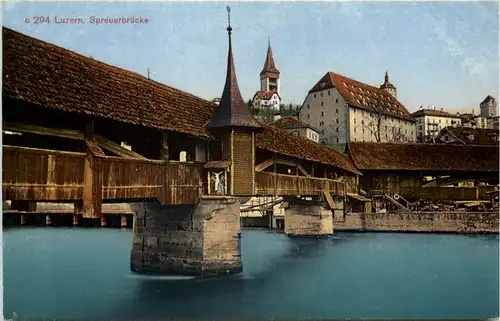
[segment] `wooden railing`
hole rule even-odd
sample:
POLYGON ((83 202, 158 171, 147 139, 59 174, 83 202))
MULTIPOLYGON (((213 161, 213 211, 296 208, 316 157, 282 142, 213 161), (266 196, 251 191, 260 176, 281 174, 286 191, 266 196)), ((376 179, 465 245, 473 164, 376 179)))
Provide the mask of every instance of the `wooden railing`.
MULTIPOLYGON (((195 163, 169 162, 144 159, 129 159, 108 156, 94 159, 92 163, 94 174, 92 183, 100 185, 102 193, 100 199, 104 200, 119 199, 157 199, 164 204, 197 204, 202 191, 203 164, 195 163)), ((12 146, 3 146, 3 200, 50 201, 79 201, 83 199, 86 154, 12 146)))
POLYGON ((255 177, 256 195, 275 195, 279 196, 294 195, 321 195, 325 191, 329 191, 332 195, 345 196, 345 182, 330 179, 288 175, 265 172, 255 172, 255 177))
POLYGON ((62 201, 78 200, 82 199, 83 193, 83 183, 85 156, 85 153, 79 153, 56 151, 50 151, 41 149, 10 146, 3 146, 3 158, 2 169, 3 185, 2 194, 4 200, 29 200, 62 201))

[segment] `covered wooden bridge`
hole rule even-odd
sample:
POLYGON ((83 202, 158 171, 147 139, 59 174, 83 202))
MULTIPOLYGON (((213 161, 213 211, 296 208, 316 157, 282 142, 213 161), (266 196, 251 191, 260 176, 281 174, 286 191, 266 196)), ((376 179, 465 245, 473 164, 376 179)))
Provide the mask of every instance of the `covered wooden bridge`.
POLYGON ((349 192, 355 192, 359 172, 347 157, 313 142, 256 122, 245 108, 236 81, 231 50, 228 59, 228 74, 223 96, 219 106, 198 97, 147 78, 25 35, 3 27, 3 200, 12 200, 19 209, 30 210, 36 202, 46 201, 75 203, 80 214, 89 218, 99 217, 102 202, 130 202, 139 200, 156 199, 163 204, 197 204, 202 196, 211 194, 241 196, 264 195, 332 195, 343 196, 349 192))
POLYGON ((360 177, 359 188, 366 192, 370 198, 386 195, 392 197, 401 197, 409 201, 423 200, 428 201, 455 201, 490 200, 495 191, 498 196, 499 170, 499 145, 430 144, 416 143, 411 144, 401 143, 376 143, 354 142, 347 145, 347 151, 357 168, 364 174, 360 177))

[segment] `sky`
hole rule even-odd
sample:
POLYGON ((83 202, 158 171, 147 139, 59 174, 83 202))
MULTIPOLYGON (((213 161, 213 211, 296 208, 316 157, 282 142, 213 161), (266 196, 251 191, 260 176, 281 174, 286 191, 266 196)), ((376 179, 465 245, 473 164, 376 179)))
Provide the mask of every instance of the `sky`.
POLYGON ((332 71, 367 84, 379 86, 387 69, 391 82, 398 88, 398 100, 412 113, 421 106, 435 106, 451 112, 479 112, 479 104, 488 94, 499 99, 499 19, 498 2, 234 2, 30 2, 8 1, 2 3, 3 26, 113 65, 145 75, 149 67, 152 79, 207 99, 219 98, 224 87, 227 58, 227 18, 226 5, 230 5, 233 30, 233 51, 238 81, 244 100, 251 99, 260 86, 259 74, 263 67, 269 36, 276 65, 281 73, 281 97, 284 103, 302 104, 308 92, 326 72, 332 71), (100 18, 140 17, 149 19, 147 24, 90 24, 89 19, 93 16, 100 18), (82 18, 86 24, 55 24, 56 17, 60 21, 64 18, 82 18), (50 23, 34 24, 34 17, 49 17, 50 23))

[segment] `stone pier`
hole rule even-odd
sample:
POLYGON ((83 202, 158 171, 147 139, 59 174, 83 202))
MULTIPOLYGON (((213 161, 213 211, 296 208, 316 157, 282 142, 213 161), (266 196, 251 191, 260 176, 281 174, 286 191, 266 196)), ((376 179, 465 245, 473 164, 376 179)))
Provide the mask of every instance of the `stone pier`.
POLYGON ((285 234, 292 236, 324 236, 333 234, 333 215, 331 210, 322 206, 322 203, 316 198, 311 198, 311 200, 306 200, 298 198, 287 198, 288 207, 285 210, 284 214, 285 234))
POLYGON ((164 206, 156 202, 150 202, 131 204, 131 208, 135 216, 133 231, 133 246, 131 254, 131 270, 138 273, 178 274, 200 276, 220 275, 238 273, 242 272, 240 245, 240 204, 236 198, 219 196, 203 196, 198 205, 176 205, 164 206))

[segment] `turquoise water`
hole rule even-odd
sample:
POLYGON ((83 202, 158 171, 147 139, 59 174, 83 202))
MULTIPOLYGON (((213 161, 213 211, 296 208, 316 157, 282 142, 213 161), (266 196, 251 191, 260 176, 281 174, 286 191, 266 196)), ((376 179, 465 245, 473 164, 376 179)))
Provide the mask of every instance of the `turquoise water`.
POLYGON ((324 239, 289 238, 282 234, 259 230, 243 230, 242 235, 243 274, 212 279, 202 279, 179 277, 145 277, 132 274, 129 270, 129 257, 132 240, 132 230, 68 228, 26 228, 4 229, 4 317, 33 318, 48 317, 62 319, 111 319, 180 318, 184 319, 221 318, 276 318, 281 319, 320 318, 486 318, 499 316, 499 241, 497 235, 478 236, 439 234, 357 233, 337 233, 335 237, 324 239))

